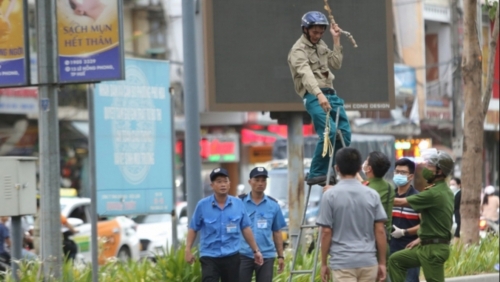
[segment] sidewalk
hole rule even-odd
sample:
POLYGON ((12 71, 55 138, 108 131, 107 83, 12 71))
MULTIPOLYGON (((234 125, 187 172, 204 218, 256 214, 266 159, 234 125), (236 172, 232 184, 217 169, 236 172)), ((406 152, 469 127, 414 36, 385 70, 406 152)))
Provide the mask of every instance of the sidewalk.
POLYGON ((470 276, 463 276, 459 277, 447 278, 444 280, 447 282, 496 282, 500 281, 499 276, 500 278, 500 273, 493 273, 491 274, 485 274, 470 276))

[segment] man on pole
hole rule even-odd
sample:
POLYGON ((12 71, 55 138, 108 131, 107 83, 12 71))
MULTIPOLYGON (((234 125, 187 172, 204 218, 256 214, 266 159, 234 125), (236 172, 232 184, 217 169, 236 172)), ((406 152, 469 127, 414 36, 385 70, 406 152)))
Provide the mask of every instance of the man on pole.
MULTIPOLYGON (((301 27, 303 34, 292 47, 288 56, 288 61, 297 94, 302 98, 307 111, 311 116, 315 130, 320 137, 313 158, 307 180, 307 185, 325 185, 331 182, 326 180, 329 158, 322 156, 324 143, 324 129, 329 121, 330 130, 328 138, 333 142, 337 130, 334 119, 340 109, 338 129, 342 132, 346 146, 350 146, 351 136, 351 131, 348 119, 344 107, 344 100, 337 96, 337 93, 332 84, 334 77, 329 68, 337 69, 341 68, 343 58, 342 47, 340 43, 341 29, 334 23, 330 24, 325 15, 316 11, 312 11, 303 15, 301 27), (328 26, 333 38, 333 50, 329 49, 325 42, 321 39, 328 26), (327 122, 327 112, 330 116, 327 122)), ((342 147, 341 142, 336 142, 335 151, 342 147)))

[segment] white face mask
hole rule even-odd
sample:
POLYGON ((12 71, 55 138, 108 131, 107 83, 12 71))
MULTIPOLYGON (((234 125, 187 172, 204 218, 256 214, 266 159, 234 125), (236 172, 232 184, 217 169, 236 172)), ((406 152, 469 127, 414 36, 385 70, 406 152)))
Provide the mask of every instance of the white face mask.
POLYGON ((457 192, 459 190, 458 186, 452 185, 451 184, 450 188, 453 192, 457 192))

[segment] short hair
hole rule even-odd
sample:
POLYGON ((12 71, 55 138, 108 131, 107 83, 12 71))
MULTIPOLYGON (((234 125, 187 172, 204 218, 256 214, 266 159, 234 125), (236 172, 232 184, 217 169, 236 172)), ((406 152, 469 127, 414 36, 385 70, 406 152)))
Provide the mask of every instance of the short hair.
POLYGON ((373 173, 375 177, 380 178, 384 177, 391 165, 391 164, 387 156, 381 152, 377 151, 372 151, 374 152, 369 153, 368 165, 372 166, 373 173))
POLYGON ((453 180, 458 184, 456 185, 461 185, 461 179, 457 177, 453 177, 453 178, 450 179, 453 180))
POLYGON ((415 170, 415 163, 409 159, 407 158, 401 158, 395 162, 395 167, 398 166, 406 166, 409 170, 410 174, 414 174, 415 170))
POLYGON ((354 148, 347 147, 343 148, 336 152, 335 157, 335 163, 339 170, 342 175, 347 175, 354 176, 360 171, 362 163, 361 154, 358 150, 354 148))

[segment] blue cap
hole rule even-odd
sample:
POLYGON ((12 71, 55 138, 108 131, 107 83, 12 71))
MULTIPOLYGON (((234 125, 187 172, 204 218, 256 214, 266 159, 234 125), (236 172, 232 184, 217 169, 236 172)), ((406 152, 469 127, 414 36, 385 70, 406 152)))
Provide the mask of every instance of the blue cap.
POLYGON ((215 180, 217 176, 222 176, 229 177, 228 171, 226 169, 222 168, 217 168, 213 170, 210 175, 210 180, 213 181, 215 180))
POLYGON ((254 178, 256 177, 263 176, 267 178, 268 176, 268 171, 263 167, 255 167, 255 168, 251 170, 250 174, 250 178, 254 178))

